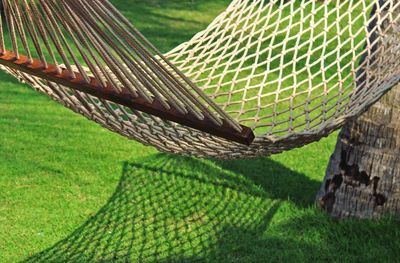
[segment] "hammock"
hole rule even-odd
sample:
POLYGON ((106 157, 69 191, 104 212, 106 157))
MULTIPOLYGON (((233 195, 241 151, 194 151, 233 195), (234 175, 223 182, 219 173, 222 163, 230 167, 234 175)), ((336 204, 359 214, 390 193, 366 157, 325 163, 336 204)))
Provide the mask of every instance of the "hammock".
POLYGON ((277 0, 236 0, 203 31, 166 54, 161 54, 108 0, 2 0, 5 15, 0 25, 0 68, 13 75, 67 107, 117 133, 167 152, 205 157, 226 158, 244 158, 277 153, 317 141, 342 126, 348 119, 357 117, 364 112, 400 80, 400 3, 396 0, 287 1, 277 0))

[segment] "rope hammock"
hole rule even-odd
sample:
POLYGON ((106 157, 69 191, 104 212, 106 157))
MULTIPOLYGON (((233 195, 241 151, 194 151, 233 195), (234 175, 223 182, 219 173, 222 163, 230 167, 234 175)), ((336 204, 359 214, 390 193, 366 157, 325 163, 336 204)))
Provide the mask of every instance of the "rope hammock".
POLYGON ((244 158, 277 153, 316 141, 342 126, 348 119, 357 117, 364 112, 400 80, 400 2, 396 0, 344 0, 330 1, 236 0, 203 31, 166 54, 161 54, 108 0, 2 0, 4 12, 0 25, 0 68, 13 75, 67 107, 113 131, 166 152, 216 158, 244 158))

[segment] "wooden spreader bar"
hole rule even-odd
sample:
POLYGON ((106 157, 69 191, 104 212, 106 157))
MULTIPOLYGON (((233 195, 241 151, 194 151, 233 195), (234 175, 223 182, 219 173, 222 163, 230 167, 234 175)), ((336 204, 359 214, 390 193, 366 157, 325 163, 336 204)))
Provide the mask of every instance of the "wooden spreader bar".
POLYGON ((198 120, 192 113, 182 114, 172 107, 167 110, 158 100, 154 98, 153 103, 149 103, 144 99, 140 97, 135 97, 125 88, 120 92, 113 89, 109 86, 103 88, 98 80, 92 77, 90 79, 90 84, 85 83, 84 79, 80 73, 74 72, 76 78, 71 78, 71 73, 67 69, 63 69, 61 74, 57 74, 57 69, 55 65, 49 65, 46 69, 41 62, 35 59, 30 63, 28 57, 20 55, 18 60, 14 53, 8 51, 1 55, 0 53, 0 64, 61 85, 66 86, 72 89, 86 93, 99 98, 125 106, 129 108, 143 112, 202 131, 212 135, 243 144, 250 145, 255 138, 253 131, 248 127, 242 126, 242 132, 238 132, 229 126, 225 121, 221 127, 215 124, 207 117, 203 120, 198 120))

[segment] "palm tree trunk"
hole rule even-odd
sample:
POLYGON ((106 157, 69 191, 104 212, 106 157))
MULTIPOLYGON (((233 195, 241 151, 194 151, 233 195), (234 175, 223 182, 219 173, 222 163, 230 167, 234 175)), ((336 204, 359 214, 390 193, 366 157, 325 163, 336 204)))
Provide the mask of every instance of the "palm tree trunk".
POLYGON ((342 130, 339 136, 335 151, 330 160, 324 181, 317 197, 318 204, 331 215, 338 218, 352 217, 363 218, 372 218, 390 214, 400 217, 400 85, 391 91, 360 118, 347 124, 342 130))

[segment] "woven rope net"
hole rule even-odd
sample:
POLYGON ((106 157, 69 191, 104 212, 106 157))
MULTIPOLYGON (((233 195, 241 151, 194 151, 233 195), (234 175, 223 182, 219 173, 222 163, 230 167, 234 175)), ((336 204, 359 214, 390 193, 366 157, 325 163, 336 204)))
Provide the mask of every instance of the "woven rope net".
POLYGON ((51 69, 59 74, 68 74, 69 81, 87 84, 95 82, 100 90, 120 92, 152 104, 155 100, 166 109, 172 108, 182 115, 189 114, 193 120, 208 120, 213 124, 239 132, 250 126, 257 138, 249 145, 245 145, 141 111, 95 94, 72 88, 69 84, 41 75, 36 75, 7 63, 0 66, 4 70, 78 113, 117 133, 167 152, 205 157, 226 158, 243 158, 274 154, 316 141, 342 126, 346 120, 359 116, 400 80, 400 3, 396 0, 287 1, 275 0, 236 0, 204 30, 168 53, 163 55, 107 1, 103 0, 3 0, 6 21, 1 27, 1 49, 3 58, 12 56, 16 59, 24 60, 24 65, 39 63, 42 70, 51 69))

